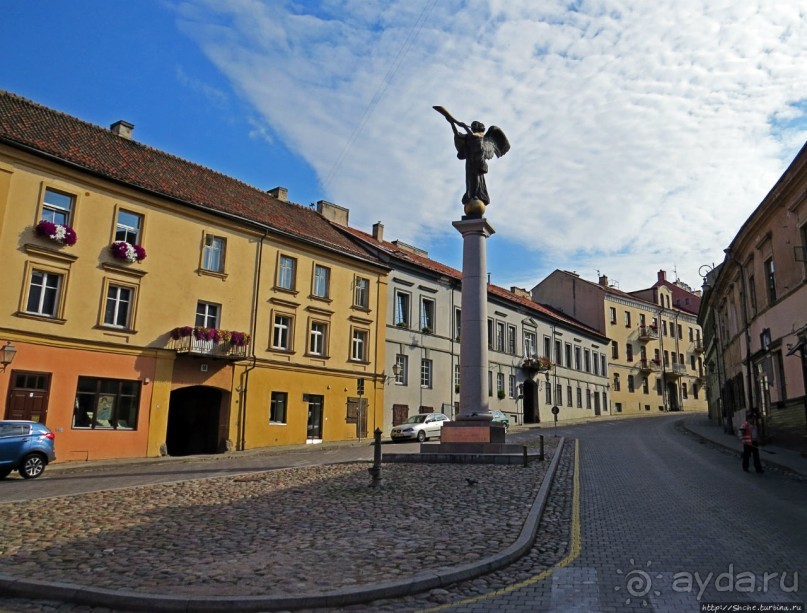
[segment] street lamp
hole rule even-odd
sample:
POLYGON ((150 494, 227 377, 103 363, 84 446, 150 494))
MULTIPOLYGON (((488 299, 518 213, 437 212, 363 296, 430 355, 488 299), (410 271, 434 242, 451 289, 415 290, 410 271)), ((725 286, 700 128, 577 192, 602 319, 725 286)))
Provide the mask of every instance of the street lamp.
POLYGON ((17 351, 17 348, 13 345, 12 345, 11 341, 7 341, 7 343, 0 351, 0 366, 1 364, 3 373, 8 365, 9 366, 13 361, 17 351))

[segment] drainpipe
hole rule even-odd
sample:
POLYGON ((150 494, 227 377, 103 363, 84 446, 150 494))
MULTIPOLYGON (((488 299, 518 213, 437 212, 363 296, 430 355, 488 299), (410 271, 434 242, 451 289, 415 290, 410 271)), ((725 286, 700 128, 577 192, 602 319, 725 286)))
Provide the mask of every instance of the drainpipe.
POLYGON ((255 352, 258 300, 259 299, 263 244, 268 235, 268 229, 264 229, 263 235, 260 239, 256 256, 256 269, 254 282, 253 303, 251 311, 250 335, 251 339, 251 363, 241 374, 241 383, 238 387, 239 395, 239 422, 237 450, 245 450, 246 422, 247 412, 248 384, 250 372, 256 368, 257 358, 255 352))

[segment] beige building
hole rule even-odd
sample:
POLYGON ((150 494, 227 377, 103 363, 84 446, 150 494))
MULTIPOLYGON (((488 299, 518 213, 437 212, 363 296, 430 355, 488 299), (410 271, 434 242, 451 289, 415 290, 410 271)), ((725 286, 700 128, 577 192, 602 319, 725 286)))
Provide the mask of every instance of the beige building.
POLYGON ((595 283, 583 279, 571 272, 556 270, 531 290, 533 300, 553 307, 587 325, 610 339, 608 368, 613 413, 633 414, 657 411, 706 410, 704 387, 701 331, 694 313, 683 306, 697 311, 698 296, 683 285, 668 282, 663 271, 659 272, 659 281, 650 288, 628 294, 610 285, 604 275, 595 283))
POLYGON ((766 435, 781 444, 801 445, 807 430, 807 396, 804 389, 807 370, 804 355, 807 336, 807 166, 807 145, 801 150, 770 192, 746 221, 728 247, 724 261, 706 276, 704 300, 699 316, 709 334, 705 340, 709 348, 707 370, 714 393, 710 394, 710 416, 723 422, 727 430, 735 429, 744 418, 745 410, 751 407, 759 409, 763 417, 766 435))

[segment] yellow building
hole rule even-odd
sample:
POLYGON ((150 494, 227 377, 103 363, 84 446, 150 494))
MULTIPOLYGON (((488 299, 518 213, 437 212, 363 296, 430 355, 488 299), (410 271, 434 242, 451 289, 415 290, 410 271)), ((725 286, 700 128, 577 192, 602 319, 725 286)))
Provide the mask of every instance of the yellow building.
POLYGON ((5 92, 0 92, 0 245, 5 291, 0 294, 0 338, 18 348, 14 362, 0 374, 0 394, 7 400, 1 417, 43 420, 55 433, 59 460, 212 453, 230 449, 357 438, 380 423, 383 404, 383 314, 386 308, 386 270, 317 211, 288 202, 282 187, 268 193, 133 141, 131 125, 119 121, 107 131, 5 92), (364 406, 357 403, 357 379, 365 379, 364 406))
POLYGON ((574 273, 556 270, 532 290, 533 300, 552 306, 590 326, 610 339, 608 370, 610 378, 611 412, 618 414, 635 414, 656 411, 707 410, 704 386, 703 346, 701 332, 696 316, 700 301, 700 297, 680 283, 674 284, 667 281, 664 272, 660 270, 658 282, 650 288, 628 293, 609 285, 607 277, 600 277, 598 284, 584 280, 574 273))

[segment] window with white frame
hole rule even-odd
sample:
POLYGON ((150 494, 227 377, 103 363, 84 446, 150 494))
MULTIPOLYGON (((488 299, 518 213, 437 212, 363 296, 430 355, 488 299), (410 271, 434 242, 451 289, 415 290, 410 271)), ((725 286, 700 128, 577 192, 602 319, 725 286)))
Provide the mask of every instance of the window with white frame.
POLYGON ((591 409, 592 407, 592 396, 591 391, 590 389, 586 389, 586 409, 591 409))
POLYGON ((320 298, 329 298, 329 292, 330 270, 326 267, 319 265, 315 265, 314 268, 313 291, 313 296, 320 298))
POLYGON ((454 339, 459 342, 461 338, 461 309, 455 309, 454 316, 454 339))
POLYGON ((369 309, 369 279, 357 276, 355 279, 354 298, 354 306, 356 306, 365 309, 369 309))
POLYGON ((122 328, 130 328, 130 315, 132 304, 132 298, 133 292, 131 288, 110 284, 107 289, 104 314, 104 325, 122 328))
POLYGON ((328 323, 317 321, 312 321, 310 326, 309 337, 309 354, 321 356, 326 355, 327 351, 327 339, 328 323))
POLYGON ((571 385, 567 385, 567 406, 572 408, 573 404, 573 390, 571 385))
POLYGON ((355 361, 367 361, 367 356, 369 332, 367 330, 359 329, 353 329, 351 343, 351 359, 355 361))
POLYGON ((286 392, 271 392, 270 409, 270 414, 269 419, 270 423, 283 424, 287 424, 287 416, 288 396, 286 392))
POLYGON ((603 353, 604 354, 600 354, 601 364, 601 372, 602 376, 607 376, 607 369, 606 367, 607 363, 607 359, 605 354, 603 353))
POLYGON ((398 385, 408 385, 408 356, 404 354, 396 354, 396 358, 397 374, 395 374, 395 383, 398 385))
POLYGON ((516 327, 512 325, 507 325, 507 352, 512 355, 516 355, 517 345, 517 337, 516 339, 517 332, 516 327))
POLYGON ((568 369, 572 367, 572 347, 571 343, 565 343, 564 349, 565 355, 564 354, 565 360, 565 365, 568 369))
POLYGON ((616 324, 617 320, 617 315, 616 308, 614 307, 609 307, 609 313, 610 317, 609 320, 611 324, 616 324))
POLYGON ((516 398, 516 379, 515 375, 509 375, 508 384, 508 398, 516 398))
POLYGON ((273 321, 272 341, 271 348, 276 350, 287 351, 291 351, 291 340, 292 324, 293 320, 290 316, 282 314, 275 314, 273 321))
POLYGON ((405 292, 396 290, 395 295, 395 300, 394 325, 402 327, 410 327, 410 294, 405 292))
POLYGON ((198 300, 196 313, 195 326, 209 328, 218 328, 220 309, 219 305, 198 300))
POLYGON ((281 255, 279 258, 279 262, 277 276, 277 287, 287 290, 293 291, 296 287, 296 259, 289 256, 281 255))
POLYGON ((226 248, 226 238, 215 236, 210 234, 206 234, 202 261, 202 269, 209 272, 224 273, 224 267, 226 248))
POLYGON ((504 391, 505 382, 505 378, 504 373, 498 372, 497 375, 496 379, 497 388, 497 392, 502 391, 504 391))
POLYGON ((488 374, 488 388, 487 386, 489 396, 492 396, 493 384, 493 373, 489 369, 488 374))
POLYGON ((554 345, 554 361, 558 366, 562 366, 562 342, 559 340, 555 340, 554 345))
POLYGON ((455 364, 454 371, 454 380, 455 390, 458 390, 461 383, 461 369, 459 364, 455 364))
POLYGON ((423 358, 421 361, 421 388, 432 388, 432 369, 433 365, 432 360, 423 358))
POLYGON ((578 387, 576 389, 576 404, 577 408, 582 408, 582 388, 578 387))
POLYGON ((143 216, 120 208, 117 215, 115 241, 124 241, 130 244, 140 244, 143 221, 143 216))
POLYGON ((591 371, 591 354, 589 349, 584 349, 584 371, 588 373, 592 372, 591 371))
POLYGON ((545 387, 545 404, 550 405, 552 404, 552 390, 551 385, 547 384, 543 387, 545 387))
POLYGON ((57 316, 59 309, 60 293, 63 276, 59 274, 33 269, 31 275, 26 304, 26 313, 34 314, 52 318, 57 316))
POLYGON ((495 350, 499 352, 504 352, 505 346, 505 324, 502 322, 496 322, 496 331, 495 346, 495 350))
POLYGON ((46 188, 42 206, 42 210, 41 219, 58 225, 69 226, 71 223, 71 219, 75 201, 75 196, 54 190, 50 188, 46 188))
POLYGON ((597 352, 593 352, 593 357, 592 361, 593 365, 593 374, 595 375, 599 375, 599 363, 598 354, 597 352))
POLYGON ((420 326, 422 331, 428 333, 434 333, 435 329, 435 304, 434 300, 427 298, 421 298, 420 326))
POLYGON ((549 336, 543 336, 543 357, 551 359, 552 355, 551 350, 551 340, 549 336))
POLYGON ((530 358, 531 357, 537 357, 537 334, 533 331, 524 330, 523 335, 524 353, 524 357, 530 358))

